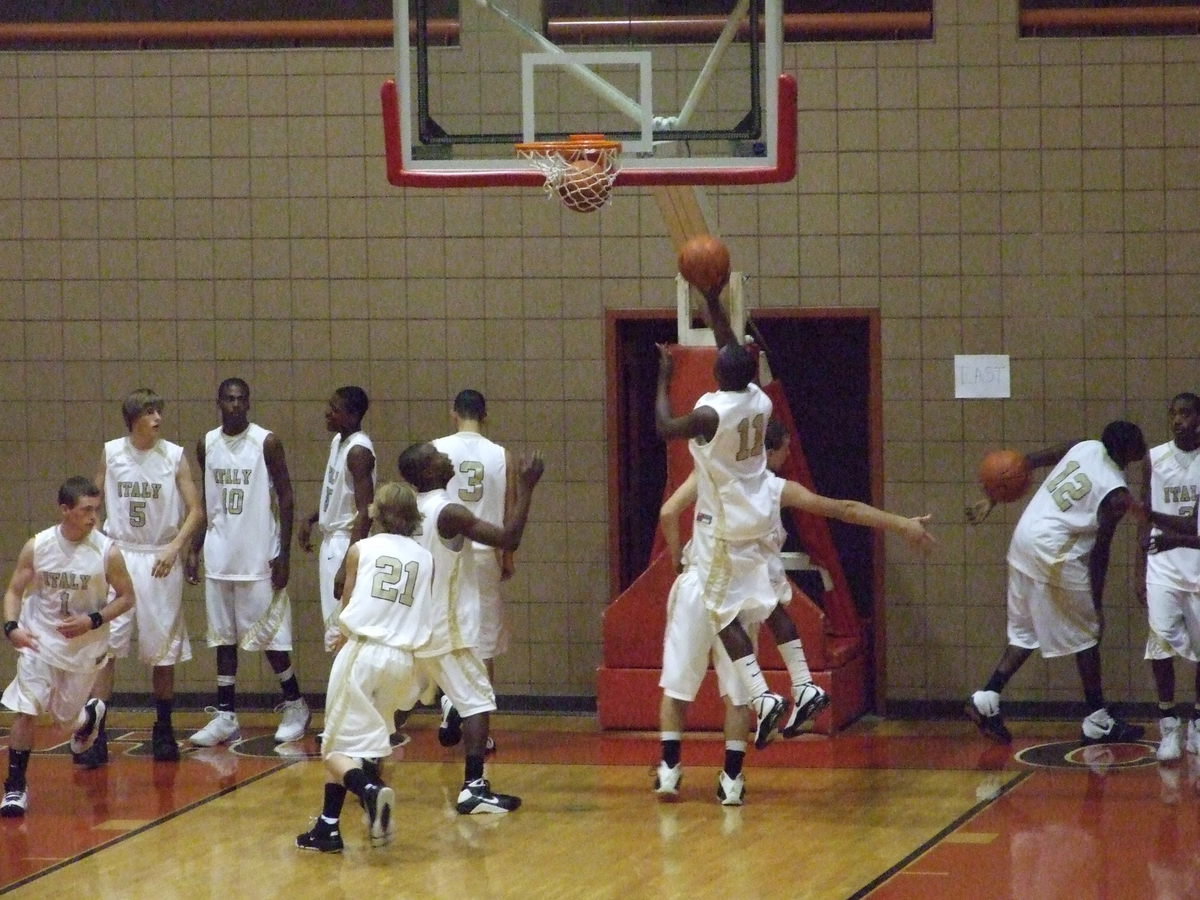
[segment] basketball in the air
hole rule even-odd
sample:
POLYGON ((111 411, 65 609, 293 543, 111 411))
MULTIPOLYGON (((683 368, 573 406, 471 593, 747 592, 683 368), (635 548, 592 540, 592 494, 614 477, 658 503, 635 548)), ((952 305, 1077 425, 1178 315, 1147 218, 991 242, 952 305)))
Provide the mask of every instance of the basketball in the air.
POLYGON ((1025 455, 1017 451, 1004 449, 990 452, 982 460, 979 470, 979 481, 985 493, 993 502, 1002 503, 1014 501, 1023 496, 1030 484, 1031 472, 1025 455))
POLYGON ((606 203, 610 193, 610 187, 602 164, 588 159, 579 159, 570 162, 557 190, 563 203, 567 208, 577 212, 590 212, 598 209, 606 203))
POLYGON ((678 269, 685 279, 702 293, 706 294, 724 285, 730 275, 730 255, 727 246, 717 237, 710 235, 701 235, 689 239, 680 251, 678 258, 678 269))

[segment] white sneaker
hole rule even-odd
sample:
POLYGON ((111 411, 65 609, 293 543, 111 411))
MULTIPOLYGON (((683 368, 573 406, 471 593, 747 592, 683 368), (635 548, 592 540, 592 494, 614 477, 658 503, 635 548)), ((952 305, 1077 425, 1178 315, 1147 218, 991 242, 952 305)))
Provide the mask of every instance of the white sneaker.
POLYGON ((1167 762, 1179 760, 1182 755, 1184 738, 1181 720, 1175 716, 1167 716, 1159 719, 1160 741, 1156 753, 1156 759, 1160 762, 1167 762))
POLYGON ((654 791, 662 801, 672 802, 678 799, 680 785, 682 778, 682 763, 677 764, 673 767, 668 766, 665 762, 660 761, 655 774, 654 791))
POLYGON ((740 806, 744 803, 745 783, 744 776, 741 772, 734 778, 730 778, 723 770, 718 773, 717 796, 723 806, 740 806))
POLYGON ((754 741, 756 749, 764 749, 773 739, 777 725, 789 710, 790 701, 778 694, 767 692, 753 699, 750 705, 757 718, 754 741))
POLYGON ((26 788, 17 790, 9 790, 4 793, 2 802, 0 802, 0 817, 11 818, 23 817, 26 811, 28 796, 26 788))
POLYGON ((1200 754, 1200 724, 1198 724, 1196 719, 1189 719, 1187 727, 1187 731, 1186 748, 1187 752, 1194 754, 1200 754))
POLYGON ((830 704, 831 700, 827 693, 820 687, 810 682, 804 685, 796 691, 792 711, 784 723, 779 726, 779 733, 786 738, 792 738, 799 735, 804 724, 811 720, 830 704))
POLYGON ((95 742, 98 732, 98 724, 104 717, 106 710, 105 702, 97 698, 91 698, 85 704, 83 710, 85 717, 84 725, 73 733, 69 745, 71 753, 78 755, 87 751, 95 742))
POLYGON ((223 711, 213 707, 206 707, 205 711, 214 715, 211 721, 203 728, 191 736, 190 743, 195 746, 210 747, 234 741, 240 739, 240 728, 236 713, 229 711, 223 711))
POLYGON ((275 742, 280 743, 300 740, 304 735, 311 721, 312 713, 302 697, 292 701, 284 701, 276 707, 276 711, 281 713, 281 721, 274 735, 275 742))

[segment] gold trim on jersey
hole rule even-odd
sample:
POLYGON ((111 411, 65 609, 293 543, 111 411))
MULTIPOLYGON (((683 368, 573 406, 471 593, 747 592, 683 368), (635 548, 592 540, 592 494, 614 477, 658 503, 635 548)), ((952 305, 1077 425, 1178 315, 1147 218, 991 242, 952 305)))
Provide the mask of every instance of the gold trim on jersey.
POLYGON ((182 660, 181 646, 183 642, 187 640, 187 631, 181 603, 177 609, 177 613, 167 635, 164 645, 159 655, 148 663, 152 666, 169 665, 182 660))
POLYGON ((724 603, 732 578, 733 567, 728 549, 728 543, 724 539, 716 538, 713 543, 711 564, 704 585, 704 602, 715 631, 719 631, 722 626, 718 614, 724 603))
POLYGON ((259 647, 267 646, 277 633, 285 620, 290 601, 285 587, 273 592, 272 600, 261 618, 251 626, 243 637, 241 643, 242 649, 252 649, 259 647))
MULTIPOLYGON (((458 617, 459 599, 459 585, 462 568, 462 551, 456 555, 454 565, 451 572, 448 588, 448 627, 451 650, 461 649, 465 646, 462 631, 458 617)), ((464 540, 464 552, 467 544, 464 540)))

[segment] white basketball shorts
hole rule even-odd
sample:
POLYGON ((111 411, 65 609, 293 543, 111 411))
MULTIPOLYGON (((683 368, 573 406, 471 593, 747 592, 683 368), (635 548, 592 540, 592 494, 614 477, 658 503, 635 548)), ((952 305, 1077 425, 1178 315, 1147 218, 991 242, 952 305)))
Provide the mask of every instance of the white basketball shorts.
POLYGON ((1034 579, 1009 566, 1008 570, 1007 619, 1008 643, 1026 649, 1038 649, 1043 657, 1050 658, 1074 654, 1096 645, 1099 639, 1099 622, 1093 604, 1090 590, 1065 588, 1034 579))

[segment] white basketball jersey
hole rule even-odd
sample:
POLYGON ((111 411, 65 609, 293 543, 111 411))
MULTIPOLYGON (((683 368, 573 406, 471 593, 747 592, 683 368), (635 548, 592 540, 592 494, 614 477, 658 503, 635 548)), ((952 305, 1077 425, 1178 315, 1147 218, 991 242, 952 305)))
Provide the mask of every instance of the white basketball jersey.
POLYGON ((177 536, 184 512, 184 506, 176 480, 184 449, 180 445, 160 439, 147 451, 138 450, 126 436, 106 442, 104 446, 105 470, 104 496, 106 519, 103 530, 122 547, 145 550, 166 545, 177 536))
MULTIPOLYGON (((354 481, 347 464, 347 457, 352 447, 361 446, 374 453, 373 444, 369 436, 360 430, 344 439, 337 433, 332 439, 322 487, 318 515, 318 523, 323 531, 350 531, 357 514, 354 492, 354 481)), ((372 468, 372 483, 375 483, 376 468, 372 468)))
POLYGON ((433 558, 431 553, 411 538, 391 533, 380 533, 356 542, 359 558, 354 589, 348 603, 339 616, 340 623, 352 634, 399 649, 411 651, 428 642, 432 627, 432 594, 433 558))
POLYGON ((279 554, 279 528, 272 505, 271 481, 264 454, 264 442, 271 432, 251 422, 243 433, 234 436, 226 435, 219 426, 205 436, 205 460, 204 477, 207 514, 207 529, 204 546, 205 569, 207 577, 221 580, 242 581, 270 578, 270 561, 279 554))
POLYGON ((437 527, 438 517, 445 506, 457 502, 445 489, 418 493, 418 506, 424 518, 414 538, 432 554, 434 566, 432 632, 429 642, 414 654, 421 657, 437 656, 455 650, 475 647, 478 642, 480 611, 480 602, 474 569, 472 542, 460 535, 449 543, 439 536, 437 527))
MULTIPOLYGON (((1151 506, 1154 511, 1179 516, 1189 516, 1195 511, 1200 485, 1200 450, 1182 451, 1171 441, 1155 447, 1150 451, 1150 490, 1151 506)), ((1188 591, 1200 590, 1200 552, 1190 548, 1176 548, 1169 551, 1147 555, 1146 570, 1147 582, 1188 591)), ((1160 533, 1156 527, 1151 533, 1160 533)))
POLYGON ((1126 487, 1124 474, 1099 440, 1087 440, 1074 445, 1052 471, 1030 500, 1013 533, 1008 553, 1008 563, 1019 571, 1042 582, 1073 589, 1087 589, 1090 583, 1087 564, 1098 529, 1098 511, 1102 501, 1114 490, 1126 487))
POLYGON ((21 626, 34 634, 38 642, 37 658, 55 667, 74 672, 89 672, 98 669, 107 656, 109 624, 90 630, 77 638, 67 639, 57 631, 57 625, 66 618, 99 611, 107 604, 109 588, 105 572, 105 557, 112 543, 110 538, 94 528, 81 542, 71 542, 63 536, 58 525, 35 534, 33 564, 35 575, 24 597, 19 618, 21 626))
POLYGON ((773 408, 770 398, 753 382, 745 391, 717 391, 704 394, 696 403, 696 407, 707 406, 717 413, 719 420, 713 439, 705 443, 693 438, 688 442, 697 475, 698 498, 696 503, 697 523, 712 522, 715 536, 730 541, 756 540, 767 534, 771 528, 772 506, 767 484, 768 476, 764 446, 765 431, 773 408))
MULTIPOLYGON (((468 508, 479 519, 500 526, 504 524, 505 502, 507 479, 507 462, 505 449, 477 432, 460 431, 455 434, 437 439, 433 442, 436 448, 449 456, 454 465, 456 474, 446 488, 452 498, 468 508)), ((475 542, 476 549, 491 551, 495 548, 475 542)))

